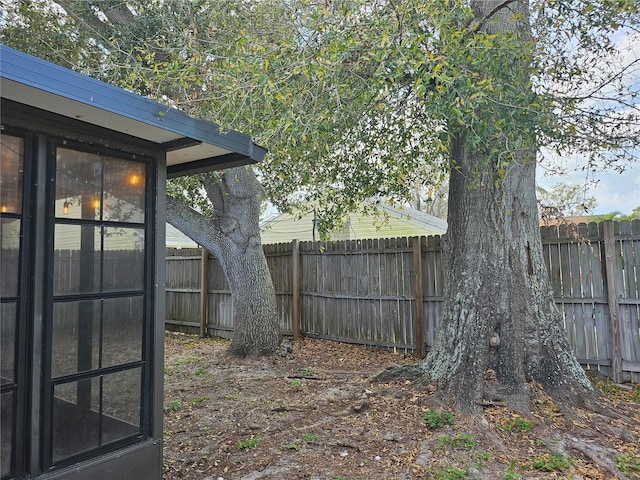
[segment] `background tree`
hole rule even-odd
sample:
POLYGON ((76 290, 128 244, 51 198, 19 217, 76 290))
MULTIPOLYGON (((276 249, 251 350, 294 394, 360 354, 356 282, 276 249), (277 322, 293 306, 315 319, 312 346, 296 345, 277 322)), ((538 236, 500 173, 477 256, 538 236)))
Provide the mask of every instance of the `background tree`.
POLYGON ((640 205, 632 210, 631 214, 625 215, 618 211, 611 212, 607 214, 595 216, 594 221, 598 222, 606 220, 622 221, 627 220, 627 221, 640 220, 640 205))
MULTIPOLYGON (((373 112, 364 106, 379 94, 366 85, 376 66, 370 57, 361 62, 349 46, 330 42, 323 25, 318 23, 329 11, 310 2, 174 1, 136 2, 57 0, 30 0, 11 4, 2 31, 3 42, 181 108, 188 112, 249 133, 272 151, 259 174, 270 200, 284 211, 295 205, 320 205, 321 224, 331 229, 344 215, 360 206, 363 195, 388 198, 406 195, 409 180, 424 175, 430 156, 420 152, 421 129, 418 121, 402 126, 397 98, 392 105, 377 101, 373 112), (343 161, 342 154, 354 155, 357 147, 368 165, 343 161), (404 166, 390 167, 389 154, 408 159, 404 166), (317 182, 325 175, 324 164, 332 164, 330 182, 317 182), (356 196, 354 178, 363 178, 367 184, 356 196), (335 185, 341 179, 347 179, 346 188, 335 185), (342 143, 343 148, 332 154, 333 146, 342 143), (300 197, 300 188, 307 185, 306 196, 300 197), (349 164, 364 172, 350 172, 349 164), (358 123, 364 110, 367 120, 358 123)), ((195 230, 184 223, 184 213, 173 200, 168 203, 168 221, 186 232, 219 257, 234 295, 235 334, 232 349, 241 354, 270 351, 277 345, 275 307, 275 296, 258 240, 258 206, 264 195, 256 182, 245 178, 253 174, 245 169, 171 182, 168 189, 170 196, 196 208, 188 213, 191 221, 203 225, 202 213, 212 219, 210 228, 195 230), (243 262, 243 268, 235 268, 253 281, 230 275, 231 263, 243 262), (235 199, 242 198, 242 202, 229 201, 229 187, 238 176, 246 180, 234 184, 235 199)), ((360 22, 363 17, 350 14, 346 4, 344 10, 336 9, 333 20, 343 23, 339 16, 343 14, 360 22)), ((404 118, 414 119, 419 105, 401 107, 404 118)))
POLYGON ((436 185, 416 185, 413 193, 413 197, 410 203, 411 207, 439 218, 446 219, 447 213, 448 182, 443 182, 442 184, 436 185))
POLYGON ((563 218, 571 216, 581 216, 590 215, 597 206, 597 201, 595 197, 588 195, 589 189, 589 185, 582 184, 562 183, 558 183, 549 189, 545 189, 537 186, 536 190, 541 218, 545 219, 550 218, 563 218))

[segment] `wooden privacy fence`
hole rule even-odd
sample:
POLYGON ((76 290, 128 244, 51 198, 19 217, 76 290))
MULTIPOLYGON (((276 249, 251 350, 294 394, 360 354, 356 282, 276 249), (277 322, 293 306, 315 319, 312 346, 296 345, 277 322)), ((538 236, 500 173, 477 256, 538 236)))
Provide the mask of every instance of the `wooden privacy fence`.
MULTIPOLYGON (((295 337, 302 335, 368 345, 413 350, 422 356, 433 345, 443 299, 444 276, 440 236, 328 242, 297 242, 264 246, 276 293, 282 332, 295 337)), ((616 381, 627 380, 640 381, 640 220, 629 222, 608 222, 541 228, 543 247, 555 300, 562 316, 569 340, 580 362, 614 377, 616 381)), ((166 295, 167 329, 207 335, 233 336, 233 308, 231 295, 219 262, 200 249, 168 249, 167 255, 166 295)))

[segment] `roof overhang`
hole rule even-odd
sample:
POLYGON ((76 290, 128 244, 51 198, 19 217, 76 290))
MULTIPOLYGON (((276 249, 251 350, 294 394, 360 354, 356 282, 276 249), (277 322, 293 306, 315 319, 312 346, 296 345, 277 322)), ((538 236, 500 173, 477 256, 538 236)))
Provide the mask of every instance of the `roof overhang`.
POLYGON ((178 110, 133 93, 13 49, 0 44, 0 93, 1 97, 57 114, 155 143, 161 149, 166 151, 168 175, 172 177, 259 162, 264 159, 267 150, 255 144, 249 136, 232 130, 223 129, 217 124, 190 116, 178 110))

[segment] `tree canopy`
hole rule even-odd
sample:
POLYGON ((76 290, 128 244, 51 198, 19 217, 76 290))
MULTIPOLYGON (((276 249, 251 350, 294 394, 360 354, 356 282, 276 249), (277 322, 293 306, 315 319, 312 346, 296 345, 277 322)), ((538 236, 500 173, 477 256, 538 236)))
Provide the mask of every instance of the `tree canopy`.
POLYGON ((427 2, 359 1, 264 0, 259 2, 232 0, 95 2, 71 0, 31 0, 17 3, 7 11, 1 35, 4 42, 176 106, 226 126, 248 132, 272 152, 258 173, 267 195, 280 208, 311 199, 322 219, 336 218, 366 198, 380 196, 405 200, 411 198, 413 184, 440 184, 447 171, 449 139, 463 129, 473 148, 497 151, 502 173, 510 167, 510 153, 523 146, 513 143, 523 129, 535 133, 536 149, 562 156, 577 152, 589 158, 589 168, 625 168, 626 162, 636 160, 640 121, 637 102, 640 59, 626 56, 619 36, 638 37, 639 13, 636 1, 565 2, 558 0, 531 3, 532 36, 525 45, 511 34, 484 31, 482 23, 513 2, 504 0, 482 20, 476 19, 467 1, 432 0, 427 2), (503 62, 525 62, 532 87, 526 90, 516 88, 515 69, 502 69, 503 62))

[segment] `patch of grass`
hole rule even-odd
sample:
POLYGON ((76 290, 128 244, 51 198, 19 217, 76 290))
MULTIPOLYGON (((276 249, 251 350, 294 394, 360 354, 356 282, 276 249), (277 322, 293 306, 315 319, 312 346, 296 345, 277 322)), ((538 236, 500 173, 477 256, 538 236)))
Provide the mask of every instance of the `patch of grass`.
POLYGON ((427 472, 427 480, 462 480, 467 479, 467 473, 463 470, 456 467, 449 466, 444 469, 437 470, 432 473, 429 468, 427 472))
POLYGON ((300 375, 304 377, 313 377, 315 373, 312 367, 307 367, 300 370, 300 375))
POLYGON ((228 399, 226 400, 231 400, 235 401, 239 400, 239 395, 240 391, 238 388, 234 388, 233 392, 235 393, 231 394, 225 394, 223 398, 228 399))
POLYGON ((287 450, 291 450, 300 451, 301 447, 299 444, 294 442, 283 446, 284 449, 287 450))
POLYGON ((163 408, 165 413, 174 412, 180 410, 182 405, 181 406, 181 401, 176 399, 177 400, 172 400, 165 404, 163 408))
POLYGON ((493 453, 481 450, 481 451, 476 452, 476 460, 479 462, 484 462, 493 459, 494 455, 493 453))
POLYGON ((515 471, 515 462, 512 461, 509 467, 505 472, 504 480, 519 480, 521 477, 521 475, 515 471))
POLYGON ((640 384, 636 384, 633 388, 628 394, 628 396, 629 400, 638 403, 640 403, 640 384))
POLYGON ((452 436, 450 435, 442 435, 438 437, 438 443, 441 448, 452 448, 458 450, 471 450, 474 446, 473 435, 466 433, 460 433, 452 436))
POLYGON ((193 405, 199 405, 203 403, 208 400, 209 400, 209 397, 205 396, 201 396, 194 399, 190 402, 193 405))
POLYGON ((610 377, 605 379, 593 379, 592 382, 595 387, 607 396, 611 398, 640 403, 640 384, 636 384, 630 388, 622 388, 615 383, 610 377))
POLYGON ((514 431, 523 432, 528 431, 532 429, 532 424, 528 421, 520 418, 516 418, 508 421, 502 425, 503 429, 507 431, 514 431))
POLYGON ((201 367, 195 370, 194 373, 195 376, 199 376, 203 375, 207 373, 207 371, 206 369, 201 367))
POLYGON ((454 425, 454 415, 450 412, 443 410, 438 411, 429 409, 424 413, 422 418, 426 421, 429 428, 431 429, 442 428, 445 424, 454 425))
POLYGON ((625 453, 620 455, 616 456, 616 461, 618 466, 623 473, 628 476, 633 478, 640 477, 640 457, 632 455, 628 453, 625 453))
POLYGON ((290 386, 294 388, 298 388, 303 386, 303 382, 298 380, 297 380, 290 382, 290 386))
POLYGON ((553 471, 563 472, 571 466, 571 458, 558 453, 559 454, 545 455, 531 458, 532 462, 531 464, 534 469, 546 472, 555 472, 553 471))
POLYGON ((258 437, 253 437, 246 440, 237 442, 236 444, 236 448, 240 450, 244 450, 252 448, 254 448, 258 445, 259 441, 258 437))
POLYGON ((304 441, 308 443, 310 443, 314 442, 319 438, 318 434, 312 433, 304 433, 303 436, 304 441))

